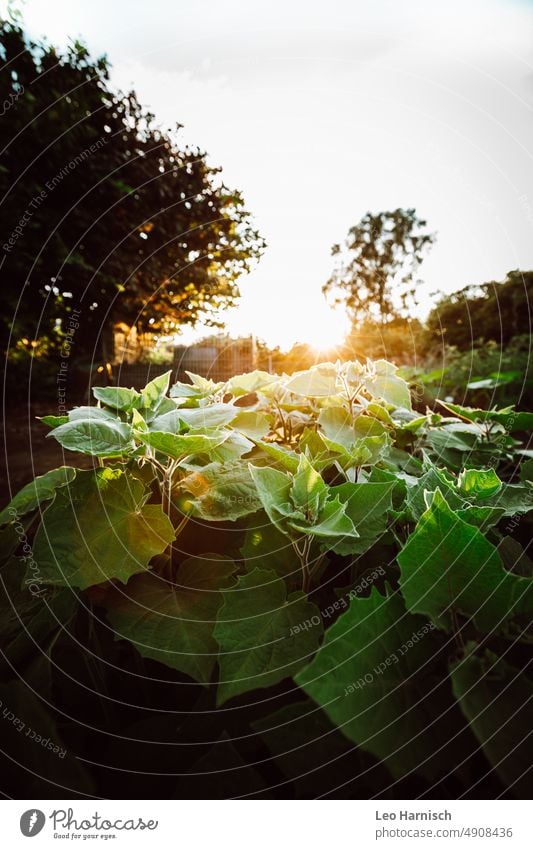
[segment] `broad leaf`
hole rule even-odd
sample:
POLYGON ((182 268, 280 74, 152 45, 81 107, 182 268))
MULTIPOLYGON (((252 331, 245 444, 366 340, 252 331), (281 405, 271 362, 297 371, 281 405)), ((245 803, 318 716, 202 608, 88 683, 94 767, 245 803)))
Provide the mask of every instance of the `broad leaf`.
POLYGON ((285 533, 285 516, 292 511, 287 508, 290 502, 291 479, 284 473, 268 467, 257 467, 250 464, 249 470, 256 487, 257 494, 265 511, 275 526, 285 533))
POLYGON ((285 583, 271 571, 256 569, 248 574, 240 577, 236 587, 223 591, 224 604, 219 613, 214 635, 220 646, 219 666, 220 676, 217 699, 219 705, 236 696, 260 688, 270 687, 291 676, 309 661, 318 647, 322 632, 322 621, 317 607, 308 601, 301 591, 287 595, 285 583), (300 627, 309 620, 313 627, 307 628, 300 627))
POLYGON ((78 471, 74 483, 57 491, 56 498, 44 514, 34 542, 34 558, 39 567, 39 578, 45 584, 73 586, 84 588, 115 579, 125 583, 135 573, 144 571, 154 555, 162 553, 174 538, 174 529, 159 505, 145 503, 149 495, 141 481, 119 470, 106 468, 93 471, 78 471))
POLYGON ((93 387, 93 394, 96 399, 112 409, 124 411, 130 411, 134 408, 140 409, 142 405, 142 397, 140 393, 133 389, 111 386, 113 387, 93 387))
POLYGON ((345 736, 381 759, 396 777, 416 770, 431 779, 453 765, 453 755, 446 747, 446 742, 452 740, 458 724, 457 714, 452 711, 451 693, 445 683, 437 687, 441 675, 436 657, 440 645, 431 625, 423 618, 406 613, 401 597, 396 593, 385 598, 374 587, 368 598, 353 598, 349 607, 326 632, 324 643, 312 663, 295 676, 295 681, 324 711, 345 736), (443 749, 435 754, 436 740, 443 749))
POLYGON ((241 410, 233 420, 232 425, 234 429, 255 440, 259 440, 269 433, 271 426, 271 417, 265 413, 246 410, 241 410))
POLYGON ((280 447, 279 445, 262 441, 255 441, 258 448, 259 448, 279 465, 293 473, 297 472, 299 461, 299 457, 296 453, 280 447))
POLYGON ((104 602, 109 620, 115 632, 115 638, 129 640, 142 656, 155 660, 188 675, 199 682, 208 684, 217 661, 218 647, 213 634, 217 613, 223 601, 220 590, 232 585, 235 566, 233 562, 215 554, 189 559, 180 564, 175 583, 171 584, 152 573, 134 576, 123 590, 117 589, 107 594, 104 602))
POLYGON ((475 497, 479 500, 487 498, 496 493, 502 488, 502 482, 492 467, 491 469, 466 469, 462 471, 458 477, 457 484, 460 490, 467 496, 475 497))
POLYGON ((337 498, 327 500, 314 522, 309 520, 302 522, 292 518, 288 519, 287 523, 290 528, 302 534, 315 536, 325 541, 330 545, 336 542, 338 538, 348 538, 357 537, 357 533, 350 518, 346 514, 346 506, 337 498))
POLYGON ((52 430, 47 436, 56 439, 62 447, 72 451, 80 452, 94 456, 109 457, 122 455, 133 449, 130 426, 117 420, 104 420, 88 418, 68 422, 52 430))
POLYGON ((391 364, 383 360, 379 360, 374 365, 375 369, 373 374, 363 380, 364 388, 375 398, 381 398, 386 402, 396 407, 411 408, 411 403, 409 387, 405 380, 396 374, 397 368, 391 364))
POLYGON ((154 409, 165 395, 168 392, 171 374, 170 370, 156 377, 146 385, 142 391, 142 407, 150 409, 154 409))
POLYGON ((226 384, 225 389, 235 397, 239 397, 260 390, 272 383, 278 381, 278 376, 259 370, 257 370, 232 377, 226 384))
POLYGON ((21 489, 0 513, 0 524, 15 521, 20 517, 36 509, 45 502, 54 498, 57 489, 71 483, 77 474, 75 468, 63 466, 37 477, 21 489))
POLYGON ((183 507, 190 515, 209 521, 234 521, 239 518, 257 512, 261 507, 261 502, 247 465, 239 462, 223 466, 217 463, 212 463, 184 477, 180 482, 180 488, 192 496, 183 507))
POLYGON ((299 372, 292 376, 285 384, 286 389, 295 394, 313 397, 325 397, 337 394, 338 390, 337 381, 337 372, 335 366, 330 363, 324 363, 313 367, 306 371, 299 372))
POLYGON ((207 433, 197 433, 177 434, 165 432, 149 432, 135 431, 135 437, 141 442, 157 451, 175 459, 183 459, 190 456, 206 453, 217 446, 224 442, 228 434, 222 431, 207 433))
POLYGON ((396 483, 392 482, 377 482, 347 483, 331 488, 330 492, 332 496, 337 496, 345 506, 346 515, 351 519, 357 533, 344 540, 337 541, 332 548, 335 552, 342 555, 355 554, 361 554, 367 551, 387 530, 387 512, 392 509, 392 494, 396 483))
POLYGON ((461 417, 473 422, 495 422, 502 425, 507 432, 524 431, 528 431, 533 429, 533 413, 528 412, 516 411, 511 407, 500 410, 485 410, 477 408, 466 407, 459 405, 439 400, 439 403, 448 410, 461 417))
POLYGON ((413 612, 426 613, 441 628, 451 628, 451 610, 474 620, 477 628, 483 632, 500 631, 509 620, 521 613, 533 612, 533 581, 513 575, 505 571, 498 551, 477 528, 464 522, 448 505, 438 489, 433 496, 431 505, 422 516, 415 530, 398 556, 401 572, 400 585, 408 608, 413 612))
POLYGON ((220 403, 194 409, 180 409, 179 413, 179 417, 189 428, 196 429, 221 427, 226 425, 233 421, 239 413, 239 409, 230 404, 224 404, 220 403))
POLYGON ((308 459, 304 455, 300 455, 299 465, 291 486, 290 493, 290 498, 296 509, 301 510, 311 517, 316 517, 324 506, 328 495, 328 488, 321 476, 313 467, 308 459))

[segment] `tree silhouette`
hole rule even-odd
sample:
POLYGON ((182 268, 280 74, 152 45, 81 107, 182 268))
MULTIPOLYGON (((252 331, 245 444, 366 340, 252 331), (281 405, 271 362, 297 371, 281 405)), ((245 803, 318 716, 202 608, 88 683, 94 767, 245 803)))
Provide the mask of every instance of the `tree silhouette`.
POLYGON ((433 244, 436 235, 426 232, 426 222, 418 218, 414 209, 399 209, 392 211, 366 214, 359 223, 350 229, 344 243, 333 245, 332 254, 337 260, 332 275, 323 288, 324 295, 331 297, 334 304, 344 305, 354 325, 366 320, 376 321, 383 325, 405 314, 415 302, 417 280, 415 275, 427 249, 433 244))
POLYGON ((0 198, 2 217, 0 244, 0 327, 3 349, 26 347, 35 353, 51 351, 60 346, 72 310, 80 311, 73 353, 91 356, 96 349, 105 356, 105 330, 117 318, 145 329, 171 330, 176 325, 215 321, 218 309, 233 304, 240 293, 236 282, 260 254, 263 244, 245 209, 240 193, 226 188, 218 169, 208 164, 204 151, 178 145, 175 131, 164 131, 155 124, 154 116, 141 107, 134 93, 115 93, 109 85, 109 66, 106 57, 92 60, 83 44, 75 42, 62 54, 48 44, 30 42, 17 21, 1 21, 0 26, 0 113, 0 198))

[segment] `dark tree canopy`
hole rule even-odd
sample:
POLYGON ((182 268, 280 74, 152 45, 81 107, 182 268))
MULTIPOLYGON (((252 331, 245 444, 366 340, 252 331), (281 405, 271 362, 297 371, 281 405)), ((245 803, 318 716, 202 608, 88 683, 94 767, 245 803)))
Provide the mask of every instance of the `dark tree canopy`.
POLYGON ((336 265, 330 278, 323 288, 325 294, 332 297, 333 303, 345 306, 355 326, 368 319, 384 324, 403 316, 415 302, 417 281, 415 277, 426 251, 435 240, 435 236, 426 231, 426 222, 418 218, 414 209, 399 209, 375 214, 367 213, 358 224, 351 228, 344 243, 333 245, 332 254, 336 259, 336 265))
POLYGON ((225 186, 217 169, 209 165, 205 153, 176 143, 176 133, 162 131, 132 93, 125 95, 112 92, 106 58, 92 59, 83 45, 75 41, 64 54, 47 44, 31 44, 18 23, 0 21, 0 151, 0 194, 2 215, 0 285, 2 346, 7 348, 10 328, 12 332, 10 347, 26 345, 43 352, 59 344, 72 309, 81 310, 75 352, 91 355, 99 343, 101 329, 118 319, 144 328, 166 329, 216 317, 216 310, 234 303, 239 294, 237 279, 258 257, 263 245, 244 207, 241 195, 225 186))
POLYGON ((533 300, 533 272, 516 270, 509 272, 503 284, 493 281, 484 284, 468 286, 457 292, 442 297, 430 313, 427 320, 427 331, 431 340, 441 340, 462 350, 470 350, 473 345, 489 341, 493 341, 503 345, 508 344, 513 337, 531 335, 531 315, 533 300))

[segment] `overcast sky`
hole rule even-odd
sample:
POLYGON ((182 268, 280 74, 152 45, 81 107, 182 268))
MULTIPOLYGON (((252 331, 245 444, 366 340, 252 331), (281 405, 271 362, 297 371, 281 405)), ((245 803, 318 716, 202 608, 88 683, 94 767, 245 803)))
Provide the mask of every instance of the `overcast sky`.
POLYGON ((223 166, 226 183, 242 190, 269 247, 257 271, 242 283, 243 300, 228 326, 236 332, 253 332, 273 343, 287 344, 296 339, 325 343, 339 333, 342 321, 327 308, 320 291, 331 270, 330 249, 365 212, 413 206, 438 234, 438 243, 423 266, 425 310, 430 304, 429 293, 503 277, 511 268, 533 268, 533 67, 533 4, 528 0, 306 0, 255 2, 248 0, 113 0, 26 0, 23 13, 30 34, 63 45, 69 37, 83 36, 94 54, 106 52, 113 64, 112 83, 124 89, 132 88, 165 126, 183 123, 182 138, 207 150, 213 163, 223 166))

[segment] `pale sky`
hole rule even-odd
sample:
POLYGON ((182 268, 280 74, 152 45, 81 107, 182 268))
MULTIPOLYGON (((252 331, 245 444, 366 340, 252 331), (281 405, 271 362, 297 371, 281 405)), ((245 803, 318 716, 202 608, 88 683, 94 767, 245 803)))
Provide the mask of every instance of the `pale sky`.
POLYGON ((106 52, 113 64, 112 83, 123 90, 132 87, 164 126, 183 123, 182 139, 207 150, 213 163, 222 166, 226 183, 243 191, 247 205, 269 246, 257 270, 241 282, 242 304, 227 320, 231 332, 254 333, 271 343, 286 346, 296 339, 323 344, 340 337, 344 320, 327 307, 320 291, 332 268, 330 249, 367 212, 413 206, 438 234, 438 242, 422 268, 425 285, 422 312, 430 308, 430 293, 503 277, 511 268, 533 269, 533 3, 529 0, 277 0, 256 3, 249 0, 113 0, 26 0, 23 13, 30 34, 64 46, 68 37, 82 36, 93 54, 106 52))

